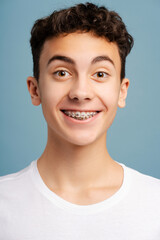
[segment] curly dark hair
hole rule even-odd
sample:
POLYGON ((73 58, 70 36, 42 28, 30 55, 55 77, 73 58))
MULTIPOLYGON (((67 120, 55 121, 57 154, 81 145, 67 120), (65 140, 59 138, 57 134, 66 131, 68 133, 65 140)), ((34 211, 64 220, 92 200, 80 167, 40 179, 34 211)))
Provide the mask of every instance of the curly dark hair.
POLYGON ((126 27, 118 13, 109 10, 103 6, 99 7, 91 3, 88 2, 84 4, 81 3, 67 9, 63 9, 59 11, 55 11, 50 15, 44 18, 37 20, 34 25, 31 31, 31 37, 30 42, 32 50, 33 60, 33 68, 34 76, 38 82, 39 76, 39 63, 40 55, 42 51, 44 43, 46 40, 52 37, 56 37, 60 35, 65 34, 73 33, 78 31, 85 32, 93 32, 96 36, 101 37, 105 37, 108 41, 116 43, 118 47, 121 60, 121 82, 125 75, 125 63, 126 57, 130 52, 134 42, 132 37, 127 31, 126 27))

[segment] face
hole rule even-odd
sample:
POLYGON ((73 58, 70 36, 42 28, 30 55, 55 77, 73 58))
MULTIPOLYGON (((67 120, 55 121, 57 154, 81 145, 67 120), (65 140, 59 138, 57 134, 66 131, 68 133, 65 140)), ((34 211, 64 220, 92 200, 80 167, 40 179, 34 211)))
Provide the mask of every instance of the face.
POLYGON ((118 107, 124 107, 129 83, 129 79, 123 79, 122 84, 120 80, 121 63, 117 45, 114 43, 109 42, 103 38, 94 36, 90 33, 73 33, 66 36, 61 36, 47 40, 44 45, 40 58, 40 70, 39 85, 34 77, 28 77, 27 82, 33 105, 38 105, 41 103, 44 116, 48 126, 48 134, 56 141, 64 141, 76 145, 86 145, 102 139, 105 140, 107 130, 113 122, 118 107), (76 115, 77 119, 73 116, 76 115))

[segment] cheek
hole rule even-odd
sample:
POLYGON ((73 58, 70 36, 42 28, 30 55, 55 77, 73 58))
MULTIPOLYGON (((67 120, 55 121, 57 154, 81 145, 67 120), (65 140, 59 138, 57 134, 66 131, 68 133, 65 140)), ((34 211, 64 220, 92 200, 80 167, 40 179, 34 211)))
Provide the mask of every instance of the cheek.
POLYGON ((105 106, 107 110, 114 110, 114 108, 117 108, 119 96, 119 91, 118 87, 110 84, 111 85, 107 84, 109 85, 103 86, 97 91, 99 96, 101 99, 101 100, 105 106))
POLYGON ((41 99, 43 103, 46 103, 50 105, 50 104, 52 105, 56 105, 64 95, 65 93, 65 89, 63 85, 59 83, 51 82, 53 81, 48 81, 48 84, 47 81, 45 85, 44 83, 41 88, 41 98, 43 99, 41 99))
POLYGON ((105 116, 104 119, 105 119, 104 123, 104 127, 106 130, 107 131, 112 124, 114 119, 116 115, 118 104, 119 95, 119 91, 114 87, 109 87, 107 88, 103 88, 100 95, 98 96, 101 98, 101 102, 102 101, 106 111, 106 114, 103 115, 105 116))
POLYGON ((45 115, 50 115, 54 114, 54 112, 60 102, 63 98, 65 93, 63 87, 57 84, 53 84, 52 82, 52 84, 48 84, 47 86, 44 85, 42 89, 43 89, 41 94, 41 98, 42 108, 45 118, 48 117, 45 115))

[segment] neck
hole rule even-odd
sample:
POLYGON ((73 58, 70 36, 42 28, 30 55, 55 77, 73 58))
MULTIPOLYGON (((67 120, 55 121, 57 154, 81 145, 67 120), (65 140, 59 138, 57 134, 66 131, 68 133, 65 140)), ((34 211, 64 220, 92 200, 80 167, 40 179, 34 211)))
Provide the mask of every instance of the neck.
POLYGON ((106 134, 96 141, 91 144, 83 146, 79 146, 63 141, 59 139, 53 139, 53 137, 48 134, 48 139, 46 147, 43 154, 38 161, 38 168, 41 175, 44 181, 48 183, 58 189, 84 189, 92 187, 97 187, 104 182, 104 176, 106 178, 115 163, 111 158, 108 153, 106 146, 106 134))

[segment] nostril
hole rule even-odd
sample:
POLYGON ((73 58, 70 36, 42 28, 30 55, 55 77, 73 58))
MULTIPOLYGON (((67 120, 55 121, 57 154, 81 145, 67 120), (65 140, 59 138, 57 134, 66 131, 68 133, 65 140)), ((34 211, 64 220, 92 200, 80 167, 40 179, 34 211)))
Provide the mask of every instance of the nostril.
POLYGON ((80 100, 76 97, 74 97, 73 100, 77 101, 80 100))

